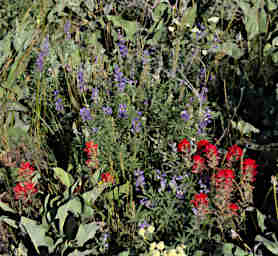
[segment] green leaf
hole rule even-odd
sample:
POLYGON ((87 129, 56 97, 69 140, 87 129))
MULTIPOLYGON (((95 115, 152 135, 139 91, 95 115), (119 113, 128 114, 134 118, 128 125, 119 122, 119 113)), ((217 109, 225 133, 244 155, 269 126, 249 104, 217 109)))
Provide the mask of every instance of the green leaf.
POLYGON ((267 17, 263 7, 262 9, 261 6, 261 0, 257 0, 256 6, 252 7, 250 3, 245 2, 241 0, 237 0, 239 5, 243 11, 244 15, 244 20, 245 26, 248 36, 248 40, 250 40, 257 36, 257 35, 261 33, 265 33, 267 30, 267 17))
POLYGON ((96 232, 99 228, 99 226, 95 223, 90 223, 88 224, 81 224, 79 227, 76 237, 77 243, 80 247, 84 245, 88 240, 94 238, 96 232))
POLYGON ((48 247, 49 252, 52 252, 54 248, 53 246, 53 242, 52 238, 48 237, 46 234, 48 230, 49 229, 45 226, 37 224, 37 222, 31 219, 25 217, 21 217, 20 226, 21 224, 30 237, 36 250, 38 254, 40 253, 39 248, 40 246, 44 246, 48 247))
POLYGON ((11 38, 12 34, 10 33, 8 33, 4 38, 4 39, 0 41, 0 68, 2 65, 8 57, 12 55, 11 48, 11 38))
POLYGON ((129 251, 125 251, 120 253, 119 252, 118 256, 129 256, 129 251))
POLYGON ((263 232, 264 232, 266 228, 264 224, 264 219, 265 221, 266 216, 261 213, 257 208, 256 211, 257 209, 257 214, 258 224, 260 228, 262 231, 263 232))
POLYGON ((108 185, 105 183, 101 184, 99 184, 93 189, 85 193, 84 193, 81 195, 82 197, 88 205, 89 205, 93 204, 103 191, 108 185))
POLYGON ((249 123, 247 122, 245 122, 242 120, 237 123, 233 121, 232 122, 232 127, 235 129, 239 130, 242 135, 248 134, 247 135, 251 133, 251 132, 258 133, 261 131, 249 123))
POLYGON ((30 23, 27 22, 19 24, 17 20, 16 24, 17 22, 16 32, 13 43, 15 47, 15 48, 18 52, 27 48, 31 43, 32 41, 32 35, 34 35, 34 25, 30 23))
POLYGON ((59 207, 57 214, 55 218, 57 219, 58 217, 59 221, 59 227, 61 234, 63 231, 64 225, 69 211, 75 214, 76 215, 80 215, 82 211, 82 206, 81 202, 79 198, 75 198, 69 201, 65 204, 59 207))
POLYGON ((85 1, 85 4, 90 11, 93 12, 95 8, 95 1, 93 0, 89 0, 85 1))
POLYGON ((18 226, 15 220, 9 218, 5 216, 1 216, 0 219, 0 221, 2 221, 14 228, 17 229, 18 227, 18 226))
POLYGON ((271 251, 273 254, 278 255, 278 244, 269 240, 265 238, 260 235, 257 235, 255 239, 255 241, 257 241, 261 242, 265 245, 267 249, 271 251))
POLYGON ((224 255, 233 255, 232 250, 234 247, 235 246, 231 243, 225 243, 222 248, 222 253, 223 251, 224 255))
POLYGON ((130 191, 130 186, 129 182, 126 183, 118 187, 116 187, 111 191, 104 194, 105 197, 110 200, 119 200, 120 196, 124 195, 124 193, 127 197, 130 191))
POLYGON ((219 47, 214 50, 214 52, 219 53, 225 53, 225 54, 230 56, 234 58, 235 59, 239 59, 244 53, 242 49, 238 47, 235 43, 230 42, 226 42, 222 44, 219 44, 219 47))
POLYGON ((68 173, 61 168, 57 167, 54 167, 56 168, 52 168, 54 169, 54 173, 55 177, 58 177, 61 182, 68 188, 74 183, 73 177, 68 173))
POLYGON ((11 208, 8 206, 9 205, 0 201, 0 208, 7 212, 16 213, 16 211, 15 211, 11 208))
POLYGON ((183 29, 186 29, 187 26, 190 26, 191 29, 195 23, 195 21, 197 14, 197 4, 193 5, 195 6, 186 9, 186 11, 183 16, 181 20, 181 25, 183 29))
POLYGON ((133 40, 133 36, 137 30, 139 25, 138 24, 136 21, 129 21, 124 19, 120 16, 116 16, 108 15, 106 16, 108 20, 113 22, 113 24, 117 27, 121 27, 125 30, 127 37, 127 39, 132 40, 133 40))
POLYGON ((93 248, 85 251, 80 251, 77 249, 76 249, 72 252, 69 254, 67 255, 70 256, 84 256, 93 255, 97 255, 99 254, 97 250, 93 248))

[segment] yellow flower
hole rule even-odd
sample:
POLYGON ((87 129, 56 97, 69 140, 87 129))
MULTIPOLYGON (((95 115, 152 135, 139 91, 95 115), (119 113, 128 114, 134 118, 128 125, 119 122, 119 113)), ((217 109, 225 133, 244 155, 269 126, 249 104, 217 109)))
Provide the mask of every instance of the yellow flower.
POLYGON ((152 226, 148 226, 147 230, 151 235, 153 233, 155 229, 154 226, 150 225, 152 226))
POLYGON ((160 256, 161 255, 159 251, 157 250, 152 251, 152 254, 150 255, 155 256, 160 256))
POLYGON ((167 255, 170 256, 177 256, 176 250, 175 249, 171 249, 169 250, 167 255))
POLYGON ((150 246, 149 250, 151 251, 155 250, 156 246, 156 243, 154 242, 150 244, 150 246))
POLYGON ((145 237, 145 229, 144 228, 140 228, 138 232, 138 233, 140 236, 145 237))
POLYGON ((165 242, 161 241, 157 244, 157 248, 160 250, 163 250, 165 247, 164 243, 165 242))

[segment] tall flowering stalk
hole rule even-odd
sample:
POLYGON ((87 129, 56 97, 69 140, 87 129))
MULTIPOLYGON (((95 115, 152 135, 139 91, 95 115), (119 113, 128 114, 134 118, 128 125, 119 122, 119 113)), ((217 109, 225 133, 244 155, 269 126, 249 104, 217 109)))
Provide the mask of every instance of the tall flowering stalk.
POLYGON ((35 170, 33 166, 31 166, 30 162, 22 162, 18 171, 18 178, 19 182, 17 183, 13 189, 13 191, 15 195, 15 199, 17 200, 21 200, 27 202, 31 202, 33 197, 38 191, 36 185, 32 180, 32 178, 35 172, 35 170))
POLYGON ((48 35, 44 40, 38 57, 36 63, 38 69, 40 73, 43 71, 44 62, 44 58, 49 54, 49 40, 48 35))
POLYGON ((98 161, 97 157, 98 153, 98 144, 96 144, 92 141, 89 141, 85 143, 86 147, 85 147, 84 151, 87 155, 86 165, 89 167, 94 169, 98 169, 98 161))

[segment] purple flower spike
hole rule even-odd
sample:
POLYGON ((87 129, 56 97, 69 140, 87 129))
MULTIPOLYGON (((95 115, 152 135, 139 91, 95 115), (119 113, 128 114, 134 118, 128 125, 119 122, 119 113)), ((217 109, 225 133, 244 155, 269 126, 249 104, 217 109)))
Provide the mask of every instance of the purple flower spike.
POLYGON ((83 121, 84 122, 90 120, 92 120, 91 113, 90 115, 90 110, 84 107, 85 108, 80 109, 80 115, 83 121))

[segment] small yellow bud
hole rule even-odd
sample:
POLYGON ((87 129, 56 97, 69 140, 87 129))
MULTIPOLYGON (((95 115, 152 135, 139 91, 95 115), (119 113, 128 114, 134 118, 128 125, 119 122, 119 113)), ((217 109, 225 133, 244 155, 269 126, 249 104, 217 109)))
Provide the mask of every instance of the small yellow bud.
POLYGON ((168 256, 177 256, 176 250, 174 249, 170 249, 168 252, 168 256))
POLYGON ((153 252, 152 250, 152 256, 160 256, 161 255, 159 251, 158 250, 154 250, 153 252))
POLYGON ((138 232, 138 233, 140 236, 145 237, 145 229, 144 228, 140 228, 138 232))
POLYGON ((151 251, 155 250, 156 246, 157 246, 156 242, 154 242, 150 244, 150 246, 149 250, 151 251))
POLYGON ((151 235, 155 230, 155 228, 151 225, 152 226, 148 226, 147 230, 151 235))
POLYGON ((157 244, 157 248, 160 250, 163 250, 165 247, 164 243, 165 242, 161 241, 157 244))

